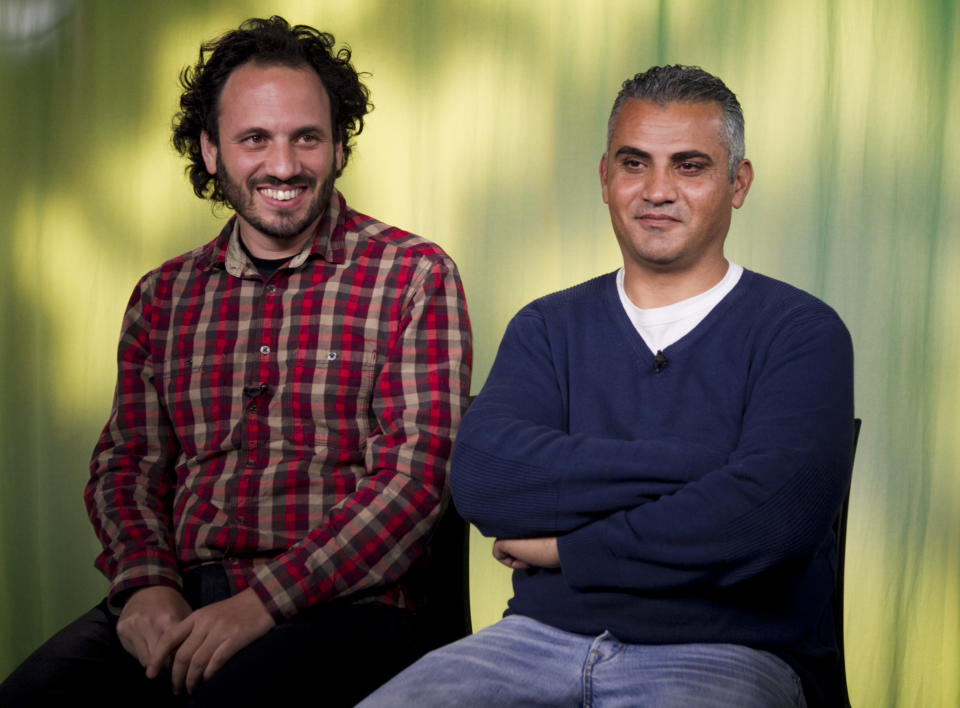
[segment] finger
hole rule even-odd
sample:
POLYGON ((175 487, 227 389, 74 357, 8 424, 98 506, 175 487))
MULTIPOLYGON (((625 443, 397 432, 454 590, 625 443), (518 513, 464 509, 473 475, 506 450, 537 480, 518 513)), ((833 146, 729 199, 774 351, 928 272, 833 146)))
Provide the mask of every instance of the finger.
POLYGON ((512 569, 526 569, 530 567, 528 564, 506 553, 502 553, 499 557, 495 556, 496 559, 502 564, 512 569))
POLYGON ((183 641, 190 633, 190 624, 185 620, 168 628, 156 641, 149 654, 149 660, 147 666, 147 678, 155 678, 164 669, 170 667, 171 654, 183 641))
POLYGON ((171 665, 171 682, 174 694, 179 695, 184 689, 189 668, 195 654, 205 639, 205 635, 201 635, 199 629, 190 634, 177 649, 171 665))
POLYGON ((206 676, 206 671, 211 662, 211 657, 219 648, 216 644, 211 635, 207 635, 204 641, 193 654, 187 668, 184 685, 188 694, 193 694, 199 686, 201 682, 206 676))
POLYGON ((510 556, 506 549, 506 545, 504 541, 498 539, 494 544, 492 549, 492 553, 495 559, 502 561, 505 558, 511 557, 510 556))
POLYGON ((185 641, 192 631, 193 622, 190 617, 168 628, 160 638, 151 652, 147 672, 148 678, 155 678, 163 669, 172 667, 171 661, 173 652, 185 641))
POLYGON ((221 642, 210 657, 203 672, 203 679, 208 680, 234 656, 246 644, 233 638, 221 642))

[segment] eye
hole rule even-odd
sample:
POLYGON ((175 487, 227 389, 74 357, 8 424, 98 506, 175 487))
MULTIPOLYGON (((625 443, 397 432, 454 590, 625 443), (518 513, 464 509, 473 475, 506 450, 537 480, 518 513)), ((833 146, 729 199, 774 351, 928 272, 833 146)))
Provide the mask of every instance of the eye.
POLYGON ((262 135, 258 134, 252 134, 244 138, 242 142, 248 145, 259 145, 263 143, 265 139, 262 135))
POLYGON ((629 171, 636 171, 640 170, 644 167, 643 163, 640 159, 633 157, 627 157, 622 160, 621 164, 623 168, 629 171))
POLYGON ((298 140, 301 144, 310 145, 314 145, 320 142, 320 139, 318 135, 311 133, 307 133, 299 136, 298 140))
POLYGON ((679 164, 678 165, 678 170, 684 174, 697 174, 703 171, 705 166, 701 163, 695 162, 684 162, 679 164))

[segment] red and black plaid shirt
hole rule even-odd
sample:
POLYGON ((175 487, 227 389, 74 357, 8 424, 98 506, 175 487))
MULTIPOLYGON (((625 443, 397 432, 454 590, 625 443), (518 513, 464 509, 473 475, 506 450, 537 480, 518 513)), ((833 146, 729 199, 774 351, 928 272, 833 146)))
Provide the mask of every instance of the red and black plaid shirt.
POLYGON ((453 436, 469 394, 471 340, 464 295, 454 263, 434 244, 350 210, 337 191, 313 241, 265 282, 242 250, 233 218, 213 242, 168 262, 143 277, 132 295, 124 318, 118 356, 118 381, 112 412, 94 452, 84 500, 103 547, 96 566, 111 579, 110 597, 143 585, 181 586, 181 571, 208 562, 223 563, 236 591, 252 586, 277 621, 313 604, 349 594, 402 606, 408 604, 398 580, 421 551, 438 513, 453 436))

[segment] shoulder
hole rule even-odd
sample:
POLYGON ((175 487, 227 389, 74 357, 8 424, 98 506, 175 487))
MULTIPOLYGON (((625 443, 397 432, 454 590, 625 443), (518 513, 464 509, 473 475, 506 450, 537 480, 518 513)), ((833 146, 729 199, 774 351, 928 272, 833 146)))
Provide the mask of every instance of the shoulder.
POLYGON ((758 273, 745 269, 742 278, 734 292, 740 290, 744 303, 767 316, 780 315, 776 318, 791 318, 799 316, 816 317, 842 322, 839 316, 833 308, 817 297, 792 285, 758 273))
POLYGON ((343 228, 347 249, 358 256, 362 254, 375 257, 400 261, 416 261, 454 268, 453 261, 440 246, 429 240, 405 230, 388 224, 355 210, 347 206, 344 213, 343 228))
POLYGON ((512 317, 505 330, 504 339, 531 343, 535 341, 549 342, 549 347, 554 356, 567 349, 576 341, 592 343, 607 342, 616 334, 615 318, 611 314, 619 304, 616 300, 615 273, 600 276, 571 287, 540 297, 523 307, 512 317))
POLYGON ((144 274, 139 280, 135 288, 134 296, 149 297, 159 291, 164 291, 171 283, 194 277, 203 272, 213 269, 218 260, 222 261, 233 228, 234 218, 230 218, 223 227, 218 235, 210 241, 167 260, 144 274))
POLYGON ((741 281, 731 294, 734 298, 736 317, 746 320, 750 328, 758 332, 764 332, 771 337, 789 336, 800 339, 825 338, 850 347, 850 335, 839 314, 827 303, 806 291, 779 280, 745 269, 741 281))
POLYGON ((611 296, 615 293, 615 272, 599 276, 570 287, 541 297, 528 304, 517 313, 517 317, 533 316, 548 319, 560 318, 564 320, 568 320, 591 314, 599 309, 606 309, 609 305, 611 296))

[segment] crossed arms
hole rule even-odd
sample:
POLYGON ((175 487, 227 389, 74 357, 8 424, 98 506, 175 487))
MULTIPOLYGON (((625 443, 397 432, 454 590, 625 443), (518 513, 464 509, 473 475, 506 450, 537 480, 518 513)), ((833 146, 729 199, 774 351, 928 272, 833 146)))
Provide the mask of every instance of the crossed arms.
MULTIPOLYGON (((746 580, 787 559, 809 557, 823 544, 847 487, 852 419, 852 356, 847 332, 837 317, 825 307, 801 309, 778 327, 745 375, 745 395, 735 444, 724 449, 700 425, 709 412, 694 425, 652 435, 639 426, 633 439, 615 439, 596 433, 569 432, 571 380, 585 371, 565 360, 564 334, 543 311, 531 306, 510 323, 486 385, 466 415, 458 435, 451 468, 452 490, 459 512, 486 535, 497 537, 493 555, 512 568, 560 566, 567 582, 576 589, 666 590, 695 586, 723 586, 746 580)), ((589 363, 600 377, 614 371, 602 360, 589 363)), ((604 386, 599 377, 587 387, 602 399, 604 386)), ((733 416, 719 410, 715 425, 726 425, 733 416)), ((664 417, 683 416, 685 411, 663 411, 664 417)), ((611 351, 622 345, 619 341, 606 343, 611 351)))

